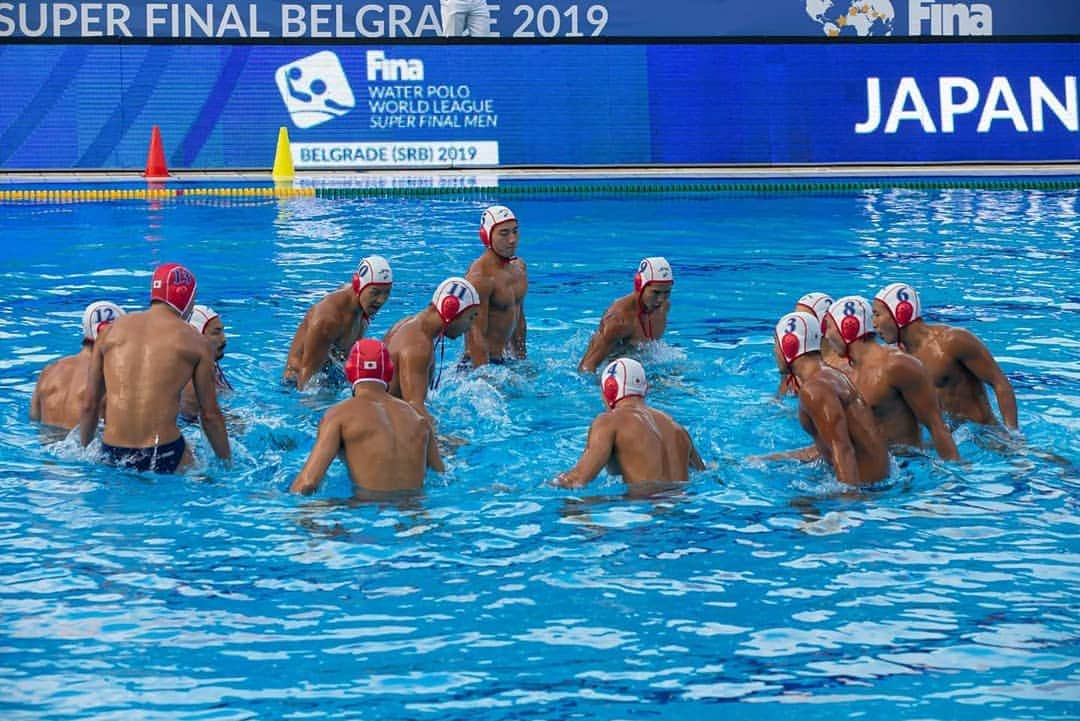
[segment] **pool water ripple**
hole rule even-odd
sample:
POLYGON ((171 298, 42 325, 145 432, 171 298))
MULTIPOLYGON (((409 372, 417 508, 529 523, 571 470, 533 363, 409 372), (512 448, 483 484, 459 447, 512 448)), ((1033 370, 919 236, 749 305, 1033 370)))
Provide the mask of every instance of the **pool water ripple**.
POLYGON ((466 441, 447 452, 448 470, 419 493, 355 500, 339 464, 313 499, 284 492, 307 455, 321 414, 345 393, 332 385, 297 394, 277 384, 288 342, 306 306, 347 279, 360 256, 378 251, 392 260, 397 283, 370 334, 379 338, 398 317, 419 311, 442 276, 463 271, 479 250, 474 228, 482 203, 435 200, 330 201, 314 199, 236 204, 87 204, 41 215, 19 205, 0 208, 10 260, 0 271, 7 301, 0 311, 0 617, 0 692, 4 719, 486 718, 682 718, 728 712, 745 719, 835 719, 837 715, 921 719, 1065 719, 1080 716, 1080 587, 1077 342, 1068 334, 1075 314, 1079 217, 1075 193, 897 190, 820 197, 636 198, 507 198, 523 222, 521 253, 530 264, 529 359, 516 367, 458 373, 461 340, 448 342, 441 384, 429 400, 443 432, 466 441), (845 495, 825 468, 750 461, 748 457, 807 444, 790 401, 777 402, 770 326, 804 290, 870 293, 896 277, 915 281, 934 317, 973 328, 1017 385, 1023 440, 963 425, 953 432, 966 462, 948 465, 923 452, 896 458, 892 479, 872 490, 845 495), (183 478, 149 476, 103 468, 70 437, 45 434, 26 421, 27 403, 41 365, 77 349, 79 308, 100 296, 139 309, 152 266, 176 258, 197 269, 201 298, 222 312, 230 343, 224 366, 238 393, 222 398, 236 457, 231 471, 212 461, 197 426, 183 429, 204 459, 183 478), (650 374, 650 401, 685 423, 711 467, 684 485, 635 499, 603 475, 585 490, 555 490, 548 481, 576 460, 601 399, 595 381, 573 371, 606 304, 626 291, 638 257, 667 255, 677 275, 669 332, 640 355, 650 374))

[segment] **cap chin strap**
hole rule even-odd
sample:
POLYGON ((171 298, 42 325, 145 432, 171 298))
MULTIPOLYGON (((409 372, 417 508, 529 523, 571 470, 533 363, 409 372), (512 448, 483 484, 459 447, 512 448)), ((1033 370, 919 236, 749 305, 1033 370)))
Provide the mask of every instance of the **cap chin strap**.
POLYGON ((792 371, 790 364, 788 366, 788 371, 783 386, 785 390, 791 390, 797 395, 800 389, 800 384, 798 378, 792 371))
POLYGON ((428 390, 436 390, 439 385, 444 366, 445 350, 445 334, 449 324, 444 319, 442 327, 438 336, 433 343, 433 348, 438 348, 440 354, 437 374, 429 379, 428 390))
POLYGON ((229 390, 234 390, 233 386, 231 385, 219 363, 215 362, 215 377, 218 387, 229 390))
POLYGON ((642 302, 640 292, 637 299, 638 309, 638 321, 643 333, 647 340, 655 340, 652 330, 651 317, 651 313, 645 310, 644 304, 642 302))

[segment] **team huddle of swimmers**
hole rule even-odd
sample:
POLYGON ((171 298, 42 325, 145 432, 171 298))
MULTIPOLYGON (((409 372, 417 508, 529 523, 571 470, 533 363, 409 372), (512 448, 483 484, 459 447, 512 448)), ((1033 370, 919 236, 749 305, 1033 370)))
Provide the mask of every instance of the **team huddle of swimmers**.
MULTIPOLYGON (((301 320, 288 351, 282 380, 301 390, 314 380, 329 382, 343 374, 353 393, 323 414, 312 450, 289 490, 307 494, 317 490, 334 458, 342 456, 356 490, 387 491, 420 488, 428 470, 444 471, 437 435, 437 422, 427 407, 427 393, 441 383, 446 338, 466 337, 461 369, 527 358, 527 325, 524 310, 528 281, 526 264, 516 253, 520 237, 519 221, 508 207, 492 206, 483 211, 479 233, 485 248, 463 276, 448 277, 436 287, 429 304, 394 324, 381 341, 364 337, 370 322, 389 299, 395 277, 388 261, 377 254, 362 259, 350 281, 312 305, 301 320)), ((959 456, 942 414, 986 424, 996 422, 983 384, 991 384, 1007 426, 1017 427, 1013 388, 982 343, 966 330, 924 323, 918 297, 911 287, 897 283, 883 289, 872 303, 855 295, 833 301, 821 292, 804 296, 776 326, 775 354, 782 376, 781 391, 798 394, 800 420, 815 446, 779 456, 803 459, 824 458, 844 484, 875 483, 889 473, 889 446, 919 446, 925 425, 941 458, 955 460, 959 456), (898 347, 878 344, 877 336, 898 347)), ((170 262, 153 271, 149 310, 129 314, 107 300, 92 303, 83 314, 83 349, 44 368, 31 400, 30 419, 65 429, 78 427, 80 443, 88 447, 105 419, 100 443, 106 463, 167 474, 181 470, 194 461, 177 421, 198 419, 215 456, 227 462, 232 456, 217 393, 232 388, 219 364, 226 347, 224 325, 211 308, 195 304, 197 282, 192 271, 170 262)), ((666 258, 648 257, 639 262, 632 292, 611 302, 577 367, 590 374, 607 362, 598 379, 607 410, 594 418, 578 464, 555 478, 557 485, 580 488, 606 469, 630 485, 688 480, 689 470, 706 468, 685 427, 645 402, 648 385, 643 365, 623 354, 664 334, 675 276, 666 258)))
POLYGON ((872 484, 889 474, 889 449, 921 446, 921 427, 926 426, 939 456, 945 460, 959 460, 959 453, 944 418, 990 425, 997 423, 984 386, 991 385, 1006 426, 1017 429, 1017 410, 1013 387, 983 343, 969 331, 941 324, 931 325, 924 322, 919 295, 909 284, 894 283, 880 290, 872 302, 861 296, 845 296, 834 300, 822 292, 809 293, 798 300, 794 312, 782 316, 775 328, 775 358, 782 377, 779 393, 796 393, 799 401, 799 421, 814 441, 813 447, 773 457, 822 458, 833 468, 839 481, 849 485, 872 484))

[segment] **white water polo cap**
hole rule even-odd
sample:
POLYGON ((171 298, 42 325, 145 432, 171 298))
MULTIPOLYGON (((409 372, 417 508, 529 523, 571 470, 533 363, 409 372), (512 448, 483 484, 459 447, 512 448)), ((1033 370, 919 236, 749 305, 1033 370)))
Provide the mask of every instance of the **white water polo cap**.
POLYGON ((648 386, 644 368, 638 361, 628 358, 618 358, 607 365, 603 372, 601 379, 601 386, 604 399, 610 409, 614 408, 618 402, 628 396, 636 396, 645 397, 648 386))
POLYGON ((120 307, 110 301, 95 301, 87 306, 82 317, 82 325, 84 341, 95 342, 101 329, 114 321, 125 313, 120 307))
POLYGON ((876 294, 875 299, 881 301, 885 304, 898 328, 902 329, 921 317, 921 304, 918 294, 911 286, 904 283, 894 283, 885 287, 876 294))
POLYGON ((393 274, 388 262, 384 257, 377 255, 371 255, 363 259, 358 266, 352 280, 352 287, 355 294, 359 295, 368 285, 393 285, 393 274))
POLYGON ((482 214, 482 221, 479 231, 479 235, 483 243, 487 247, 491 247, 492 236, 497 226, 504 223, 517 220, 516 216, 507 206, 495 205, 485 209, 482 214))
POLYGON ((673 270, 665 257, 656 256, 641 259, 634 277, 634 287, 639 296, 650 283, 674 283, 673 270))
POLYGON ((775 338, 781 353, 786 363, 790 365, 797 358, 808 353, 820 351, 821 340, 820 321, 811 314, 802 311, 785 314, 775 326, 775 338))
POLYGON ((829 309, 828 314, 834 321, 844 342, 848 345, 866 336, 875 332, 872 316, 872 306, 868 300, 860 296, 846 296, 835 300, 829 309))
POLYGON ((213 309, 207 306, 196 304, 193 309, 190 317, 188 321, 200 334, 204 333, 207 325, 212 319, 221 317, 213 309))
POLYGON ((478 293, 474 286, 467 280, 461 277, 451 277, 444 280, 436 289, 432 298, 432 304, 442 319, 444 326, 451 323, 469 308, 481 305, 478 293))
POLYGON ((832 297, 825 293, 821 292, 811 292, 800 297, 796 304, 796 310, 807 312, 819 319, 819 321, 824 321, 826 313, 833 303, 832 297))

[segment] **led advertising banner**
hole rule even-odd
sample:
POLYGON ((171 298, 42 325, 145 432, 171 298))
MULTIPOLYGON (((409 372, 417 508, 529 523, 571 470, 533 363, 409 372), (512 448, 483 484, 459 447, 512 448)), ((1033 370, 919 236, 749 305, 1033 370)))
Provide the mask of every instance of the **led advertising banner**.
POLYGON ((278 39, 378 42, 460 36, 529 40, 578 38, 849 37, 958 36, 962 37, 1055 36, 1080 35, 1080 4, 1075 0, 990 0, 971 2, 936 0, 608 0, 499 0, 400 0, 393 2, 342 0, 335 2, 162 2, 101 0, 94 2, 0 2, 0 40, 88 39, 272 41, 278 39))
POLYGON ((772 44, 349 46, 0 45, 0 78, 6 97, 0 108, 0 169, 142 168, 152 125, 160 126, 170 169, 270 167, 280 126, 288 129, 297 168, 476 167, 563 165, 811 164, 970 161, 1076 161, 1080 156, 1077 75, 1080 47, 1072 43, 816 43, 772 44))

